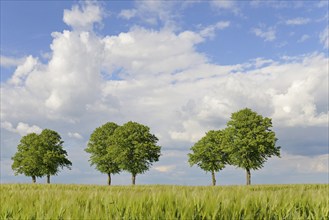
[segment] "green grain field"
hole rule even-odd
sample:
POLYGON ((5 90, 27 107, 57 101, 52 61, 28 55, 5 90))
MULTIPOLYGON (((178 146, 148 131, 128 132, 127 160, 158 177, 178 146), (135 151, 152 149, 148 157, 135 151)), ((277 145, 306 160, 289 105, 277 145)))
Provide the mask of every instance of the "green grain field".
POLYGON ((269 185, 247 186, 218 186, 214 187, 146 185, 138 186, 103 186, 81 185, 10 184, 1 184, 1 200, 0 219, 7 219, 228 219, 312 219, 329 219, 329 185, 269 185))

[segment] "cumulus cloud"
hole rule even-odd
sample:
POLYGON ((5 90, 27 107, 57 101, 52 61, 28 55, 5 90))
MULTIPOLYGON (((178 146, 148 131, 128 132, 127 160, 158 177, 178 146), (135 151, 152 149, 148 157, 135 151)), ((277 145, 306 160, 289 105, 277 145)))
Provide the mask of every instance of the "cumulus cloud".
POLYGON ((1 122, 1 128, 3 128, 8 131, 15 133, 17 133, 22 136, 23 136, 30 133, 36 133, 38 134, 42 132, 42 129, 39 127, 35 125, 29 126, 29 124, 21 122, 18 123, 16 127, 16 128, 9 122, 7 121, 3 121, 5 122, 1 122))
POLYGON ((268 27, 270 28, 253 28, 252 31, 255 35, 259 37, 264 39, 264 41, 272 41, 276 39, 276 32, 274 28, 272 27, 268 27))
POLYGON ((121 33, 117 36, 108 36, 103 39, 105 46, 105 62, 108 72, 112 73, 118 67, 122 68, 120 74, 121 77, 131 77, 135 78, 144 77, 150 74, 159 76, 160 77, 165 75, 157 75, 160 73, 171 73, 178 70, 189 68, 197 64, 201 63, 205 60, 204 56, 195 52, 194 46, 204 40, 199 34, 190 31, 186 31, 176 34, 169 30, 164 29, 159 31, 152 31, 142 28, 137 27, 126 33, 121 33))
POLYGON ((311 54, 301 58, 293 57, 275 61, 258 58, 243 64, 224 66, 209 63, 206 57, 195 50, 195 45, 205 40, 199 33, 188 31, 176 33, 167 29, 157 31, 136 27, 127 32, 117 35, 101 37, 89 32, 64 31, 60 33, 53 33, 52 56, 48 64, 38 66, 22 80, 22 86, 18 88, 6 85, 2 88, 4 95, 1 108, 4 118, 9 121, 27 119, 38 113, 38 117, 53 120, 63 119, 63 123, 88 123, 96 114, 100 117, 110 114, 119 121, 134 120, 144 123, 155 129, 154 132, 160 135, 164 144, 170 144, 184 142, 192 143, 199 139, 207 130, 223 128, 231 113, 245 107, 251 107, 260 113, 273 118, 276 123, 282 126, 326 126, 328 110, 320 108, 327 102, 327 78, 326 67, 328 60, 323 54, 311 54))
POLYGON ((74 5, 71 10, 69 10, 65 9, 64 12, 63 21, 74 29, 77 30, 90 30, 92 29, 94 24, 96 23, 100 23, 102 19, 103 14, 101 8, 94 2, 88 1, 84 4, 78 5, 74 5))
POLYGON ((187 120, 182 123, 183 127, 182 131, 169 131, 170 135, 173 140, 183 141, 190 142, 197 142, 204 134, 202 127, 197 121, 193 120, 187 120))
POLYGON ((328 112, 324 112, 317 114, 316 110, 316 106, 314 102, 314 98, 309 90, 315 89, 315 85, 320 85, 320 82, 313 82, 318 80, 309 76, 308 78, 300 81, 293 82, 286 93, 277 94, 273 95, 273 102, 275 109, 273 116, 275 119, 280 120, 284 119, 286 124, 291 126, 304 124, 315 125, 321 125, 325 126, 328 122, 328 112), (298 95, 298 101, 296 98, 298 95))
POLYGON ((28 56, 22 64, 17 67, 14 73, 9 82, 10 83, 16 85, 20 85, 29 74, 35 69, 37 64, 38 64, 38 59, 31 57, 33 56, 28 56))
POLYGON ((54 119, 62 118, 66 115, 68 120, 74 120, 79 117, 79 112, 83 112, 86 108, 86 104, 93 102, 100 93, 100 87, 102 62, 102 42, 93 34, 89 32, 75 32, 65 31, 62 33, 53 33, 54 40, 51 45, 52 52, 52 56, 48 64, 44 65, 36 65, 37 60, 30 56, 22 65, 18 66, 8 84, 1 88, 6 95, 3 100, 2 111, 6 113, 10 113, 11 116, 22 115, 29 111, 54 119), (9 84, 20 84, 20 88, 10 88, 9 84), (15 109, 9 108, 15 103, 15 109))
POLYGON ((284 154, 281 159, 280 159, 282 163, 286 165, 287 169, 291 169, 294 170, 299 173, 304 174, 324 173, 328 174, 329 172, 329 154, 325 154, 312 157, 295 155, 288 154, 284 154))

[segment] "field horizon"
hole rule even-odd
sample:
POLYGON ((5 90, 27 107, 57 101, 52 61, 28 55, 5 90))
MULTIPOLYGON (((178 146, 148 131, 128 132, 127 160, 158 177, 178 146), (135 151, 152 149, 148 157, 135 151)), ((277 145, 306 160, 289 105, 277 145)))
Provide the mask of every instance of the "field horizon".
POLYGON ((121 186, 125 187, 142 186, 167 186, 198 187, 240 187, 247 186, 245 187, 262 186, 290 186, 311 185, 327 185, 329 189, 329 182, 327 183, 279 183, 267 184, 269 183, 261 184, 253 184, 249 185, 243 184, 226 184, 224 185, 218 184, 214 186, 210 183, 207 185, 196 185, 176 184, 163 184, 159 183, 153 184, 140 184, 136 183, 136 185, 128 184, 113 184, 109 185, 103 184, 80 183, 51 183, 49 184, 45 182, 28 183, 26 182, 21 183, 17 182, 11 182, 13 183, 8 182, 10 183, 0 183, 0 186, 5 185, 54 185, 75 186, 88 186, 113 187, 121 186))

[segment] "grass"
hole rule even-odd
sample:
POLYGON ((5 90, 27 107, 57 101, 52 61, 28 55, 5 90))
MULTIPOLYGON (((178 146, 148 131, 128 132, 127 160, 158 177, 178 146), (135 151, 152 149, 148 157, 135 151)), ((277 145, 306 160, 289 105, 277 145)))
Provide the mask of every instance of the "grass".
POLYGON ((2 184, 0 190, 1 196, 0 219, 7 219, 228 219, 298 219, 329 219, 329 185, 270 185, 248 186, 218 186, 214 187, 186 186, 165 186, 159 185, 137 186, 112 186, 70 185, 14 184, 2 184))

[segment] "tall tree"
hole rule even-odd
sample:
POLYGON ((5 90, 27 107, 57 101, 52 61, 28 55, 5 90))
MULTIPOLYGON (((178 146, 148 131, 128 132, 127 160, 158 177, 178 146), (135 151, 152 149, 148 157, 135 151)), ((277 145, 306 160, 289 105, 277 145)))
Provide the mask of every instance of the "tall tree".
POLYGON ((280 147, 276 145, 277 138, 274 131, 271 130, 272 126, 272 122, 270 118, 264 117, 260 115, 248 108, 246 108, 231 114, 231 120, 227 122, 227 127, 225 131, 226 137, 225 136, 226 144, 226 151, 230 156, 230 163, 246 170, 246 184, 251 185, 251 170, 256 170, 262 168, 264 163, 272 156, 280 156, 280 147))
POLYGON ((15 172, 15 175, 22 174, 32 177, 32 182, 35 183, 36 181, 36 177, 42 177, 44 174, 43 170, 41 165, 43 160, 41 152, 41 147, 40 140, 39 136, 35 133, 31 133, 27 135, 22 137, 18 146, 18 150, 12 158, 13 161, 12 168, 15 172))
POLYGON ((158 138, 154 135, 150 133, 150 129, 146 126, 135 122, 130 121, 115 130, 112 141, 113 147, 109 150, 116 155, 116 161, 122 169, 127 171, 131 173, 132 177, 132 184, 135 185, 136 178, 137 174, 140 174, 145 172, 149 169, 153 162, 155 162, 159 160, 161 148, 160 146, 156 145, 158 138))
POLYGON ((120 172, 119 164, 115 162, 116 155, 108 149, 112 146, 111 143, 111 138, 114 132, 119 126, 112 122, 108 122, 100 127, 96 128, 91 135, 88 143, 88 147, 84 150, 91 154, 89 162, 90 161, 91 165, 95 165, 97 170, 108 175, 108 179, 107 184, 111 186, 111 174, 115 174, 120 172))
POLYGON ((63 142, 60 135, 55 131, 48 129, 44 129, 39 136, 42 148, 43 161, 42 165, 44 172, 47 177, 47 183, 50 183, 50 176, 53 175, 57 175, 60 170, 61 167, 62 170, 65 166, 66 167, 70 169, 72 165, 71 161, 67 159, 67 153, 63 148, 63 142))
POLYGON ((191 147, 191 151, 194 152, 188 154, 189 158, 189 162, 191 166, 196 165, 207 172, 211 172, 212 176, 212 185, 215 186, 216 184, 215 172, 223 169, 227 163, 227 158, 228 160, 227 154, 223 150, 222 137, 223 135, 221 130, 215 131, 211 131, 207 132, 205 136, 191 147))

